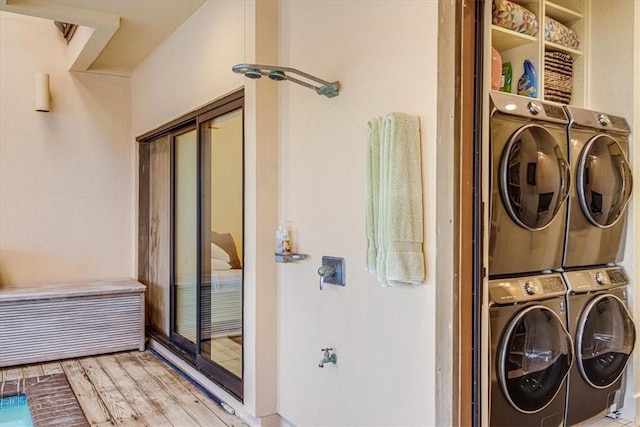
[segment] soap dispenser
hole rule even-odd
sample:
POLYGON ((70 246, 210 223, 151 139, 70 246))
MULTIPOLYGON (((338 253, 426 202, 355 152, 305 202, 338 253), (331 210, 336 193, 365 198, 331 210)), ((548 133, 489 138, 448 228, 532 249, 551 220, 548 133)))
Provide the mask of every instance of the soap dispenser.
POLYGON ((278 254, 291 254, 291 241, 289 229, 289 220, 280 220, 279 226, 276 232, 276 239, 277 243, 276 252, 278 254))

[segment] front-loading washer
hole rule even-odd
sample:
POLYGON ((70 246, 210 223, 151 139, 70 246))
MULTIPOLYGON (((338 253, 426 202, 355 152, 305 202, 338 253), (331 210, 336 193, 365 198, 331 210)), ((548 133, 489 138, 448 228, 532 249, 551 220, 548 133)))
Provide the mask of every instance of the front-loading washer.
POLYGON ((561 426, 564 421, 566 390, 566 379, 574 359, 572 339, 566 328, 565 298, 567 289, 560 272, 541 275, 489 280, 490 307, 490 405, 489 420, 491 426, 561 426))
POLYGON ((627 297, 626 290, 629 280, 623 268, 618 265, 599 268, 568 271, 563 272, 569 290, 567 297, 567 324, 574 341, 576 361, 570 372, 567 399, 566 425, 574 425, 595 417, 619 410, 623 401, 622 394, 623 374, 634 348, 636 334, 633 320, 627 308, 627 297))
POLYGON ((566 219, 566 200, 569 194, 570 178, 566 139, 568 120, 565 110, 559 106, 525 97, 499 92, 490 92, 491 108, 490 126, 491 144, 491 192, 490 207, 489 276, 494 277, 507 275, 532 273, 561 268, 566 219))
POLYGON ((620 261, 623 256, 626 209, 632 190, 632 174, 627 158, 630 127, 624 118, 571 106, 566 106, 570 121, 568 128, 569 156, 573 184, 570 191, 567 227, 567 237, 563 265, 566 268, 608 264, 620 261))

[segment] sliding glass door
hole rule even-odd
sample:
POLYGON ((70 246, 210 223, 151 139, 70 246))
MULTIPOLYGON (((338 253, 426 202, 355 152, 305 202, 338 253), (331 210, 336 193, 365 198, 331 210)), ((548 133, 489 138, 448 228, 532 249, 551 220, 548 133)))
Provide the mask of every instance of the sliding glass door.
POLYGON ((175 350, 177 354, 242 400, 243 396, 243 341, 244 181, 243 95, 240 91, 169 124, 140 138, 140 188, 139 277, 148 287, 147 315, 149 335, 175 350))
POLYGON ((195 353, 197 313, 197 280, 198 276, 197 261, 198 238, 197 225, 197 155, 198 149, 197 132, 194 127, 174 136, 174 218, 173 237, 174 247, 173 265, 174 325, 173 330, 176 340, 192 353, 195 353))
POLYGON ((225 376, 220 380, 242 383, 242 364, 243 256, 244 237, 243 228, 243 110, 238 108, 221 115, 211 114, 203 117, 200 127, 201 186, 200 191, 200 227, 202 247, 201 254, 201 289, 199 360, 204 369, 212 375, 225 376))

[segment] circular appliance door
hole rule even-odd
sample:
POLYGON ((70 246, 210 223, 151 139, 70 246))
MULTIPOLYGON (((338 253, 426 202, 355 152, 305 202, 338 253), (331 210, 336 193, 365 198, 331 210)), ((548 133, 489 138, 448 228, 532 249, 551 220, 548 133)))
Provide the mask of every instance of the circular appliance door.
POLYGON ((573 353, 571 337, 564 327, 563 322, 555 312, 542 305, 535 305, 524 309, 515 315, 504 332, 500 348, 498 375, 503 393, 514 408, 524 413, 535 413, 545 408, 556 396, 567 376, 573 360, 573 353))
POLYGON ((622 216, 631 195, 632 187, 632 175, 631 170, 623 150, 619 143, 608 135, 600 134, 589 140, 581 152, 578 165, 576 186, 582 211, 589 222, 598 227, 605 228, 612 226, 622 216))
POLYGON ((557 214, 568 195, 569 189, 570 173, 568 164, 554 136, 543 126, 532 124, 520 128, 510 138, 502 154, 500 173, 500 185, 502 198, 506 209, 513 220, 522 227, 531 231, 539 230, 548 226, 557 214))
POLYGON ((622 374, 635 344, 635 328, 631 317, 624 303, 616 295, 604 294, 592 299, 585 307, 580 317, 576 334, 576 347, 578 366, 585 381, 595 388, 606 388, 615 382, 622 374))

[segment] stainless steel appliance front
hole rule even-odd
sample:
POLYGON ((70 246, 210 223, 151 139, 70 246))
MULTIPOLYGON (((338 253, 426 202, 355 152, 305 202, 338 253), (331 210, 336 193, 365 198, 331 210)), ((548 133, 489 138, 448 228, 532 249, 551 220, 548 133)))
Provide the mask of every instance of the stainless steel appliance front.
POLYGON ((568 119, 562 107, 528 98, 491 91, 491 189, 489 263, 489 275, 493 277, 500 275, 518 274, 557 269, 561 267, 566 221, 566 200, 569 194, 570 176, 566 143, 566 130, 568 119))
POLYGON ((636 332, 633 320, 627 308, 627 297, 626 290, 629 280, 623 268, 618 266, 568 271, 563 274, 569 289, 567 296, 567 317, 568 327, 575 345, 576 362, 570 372, 566 416, 566 426, 575 425, 587 420, 619 410, 622 404, 623 384, 625 369, 635 345, 636 332))
POLYGON ((560 274, 554 273, 545 275, 489 280, 490 308, 490 338, 491 342, 490 363, 491 374, 490 397, 490 426, 562 426, 566 394, 566 379, 574 359, 572 340, 566 328, 565 297, 566 287, 560 274))
POLYGON ((567 238, 563 264, 565 268, 590 266, 619 262, 623 257, 625 224, 627 213, 626 209, 632 190, 633 183, 631 170, 627 160, 629 127, 624 118, 574 107, 566 107, 571 120, 568 128, 569 154, 573 183, 571 187, 567 228, 567 238))

